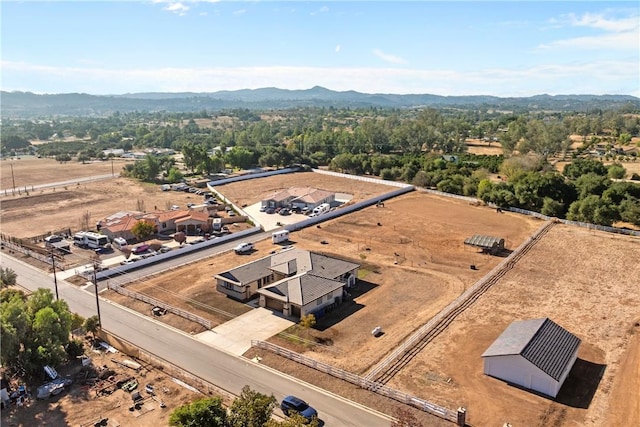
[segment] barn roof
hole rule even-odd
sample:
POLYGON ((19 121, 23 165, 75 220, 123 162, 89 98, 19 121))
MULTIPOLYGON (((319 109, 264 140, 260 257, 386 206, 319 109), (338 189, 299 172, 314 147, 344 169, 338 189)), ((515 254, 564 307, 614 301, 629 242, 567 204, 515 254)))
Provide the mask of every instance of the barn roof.
POLYGON ((504 239, 499 238, 490 236, 482 235, 475 235, 466 239, 463 244, 475 246, 483 248, 491 248, 504 242, 504 239))
POLYGON ((512 322, 481 356, 484 357, 514 355, 520 355, 558 382, 581 343, 580 339, 548 318, 512 322))

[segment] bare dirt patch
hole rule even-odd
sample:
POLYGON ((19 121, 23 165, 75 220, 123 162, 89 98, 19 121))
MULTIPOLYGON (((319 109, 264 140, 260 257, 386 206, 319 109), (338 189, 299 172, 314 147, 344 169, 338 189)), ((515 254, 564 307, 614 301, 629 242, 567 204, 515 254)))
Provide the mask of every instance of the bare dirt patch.
POLYGON ((98 220, 102 219, 119 211, 128 210, 137 211, 141 206, 143 211, 164 210, 174 204, 183 207, 188 203, 198 203, 202 201, 202 197, 194 194, 174 191, 163 192, 158 185, 143 183, 127 178, 116 178, 102 181, 84 183, 53 189, 49 188, 30 192, 29 195, 15 196, 4 196, 0 198, 2 209, 0 218, 3 233, 22 238, 38 235, 70 227, 74 232, 82 229, 83 216, 87 211, 89 215, 89 225, 92 229, 98 220))
POLYGON ((467 152, 478 155, 499 155, 503 154, 503 150, 499 142, 494 141, 490 142, 478 139, 469 138, 465 141, 467 148, 467 152))
POLYGON ((85 346, 86 353, 92 360, 92 368, 83 368, 79 360, 57 370, 62 377, 68 376, 74 380, 73 384, 59 395, 42 400, 35 400, 37 388, 41 383, 36 383, 28 387, 32 397, 30 405, 19 407, 12 405, 2 411, 2 425, 21 427, 48 426, 93 426, 101 420, 107 419, 105 426, 127 426, 154 427, 166 424, 170 413, 178 407, 194 399, 203 395, 182 385, 177 378, 153 365, 139 361, 121 352, 113 354, 100 350, 92 350, 88 341, 85 346), (129 378, 135 379, 138 385, 134 391, 138 391, 143 398, 141 405, 136 408, 130 393, 111 385, 129 378), (117 363, 138 362, 142 367, 136 371, 117 363), (109 374, 99 381, 99 375, 103 368, 107 368, 109 374), (105 387, 114 391, 108 394, 98 394, 98 390, 105 387), (153 395, 145 390, 146 385, 153 386, 153 395))
POLYGON ((618 416, 609 412, 614 402, 611 390, 615 382, 618 396, 627 396, 627 402, 615 404, 631 408, 638 406, 637 380, 623 381, 638 368, 631 366, 626 373, 621 363, 628 347, 632 353, 626 355, 627 360, 637 360, 637 346, 630 346, 630 339, 640 316, 640 296, 637 291, 638 263, 628 264, 628 255, 640 251, 639 239, 615 236, 557 224, 517 265, 474 304, 462 314, 391 381, 390 385, 446 405, 463 405, 469 409, 469 422, 473 425, 500 425, 506 421, 516 425, 539 426, 591 425, 596 426, 625 425, 613 422, 618 416), (554 401, 508 385, 498 380, 484 376, 481 354, 512 320, 549 317, 582 339, 579 359, 558 398, 554 401), (607 253, 606 257, 593 256, 607 253))

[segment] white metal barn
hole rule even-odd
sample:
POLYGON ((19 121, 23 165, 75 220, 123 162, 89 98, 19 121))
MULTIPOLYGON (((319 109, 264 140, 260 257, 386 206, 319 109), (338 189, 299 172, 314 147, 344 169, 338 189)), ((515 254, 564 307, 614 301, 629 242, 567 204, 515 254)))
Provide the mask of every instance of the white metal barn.
POLYGON ((572 367, 577 357, 578 350, 581 340, 548 318, 512 322, 482 355, 484 362, 484 373, 505 381, 555 398, 572 367))

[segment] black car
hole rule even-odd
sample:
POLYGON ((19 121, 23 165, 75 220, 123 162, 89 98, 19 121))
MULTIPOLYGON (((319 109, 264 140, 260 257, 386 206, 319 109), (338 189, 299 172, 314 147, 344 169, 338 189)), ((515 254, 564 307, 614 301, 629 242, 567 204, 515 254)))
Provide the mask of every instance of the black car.
POLYGON ((286 396, 282 401, 280 407, 283 412, 286 416, 290 416, 298 412, 302 416, 309 421, 317 417, 317 411, 306 403, 305 401, 297 397, 293 396, 286 396))

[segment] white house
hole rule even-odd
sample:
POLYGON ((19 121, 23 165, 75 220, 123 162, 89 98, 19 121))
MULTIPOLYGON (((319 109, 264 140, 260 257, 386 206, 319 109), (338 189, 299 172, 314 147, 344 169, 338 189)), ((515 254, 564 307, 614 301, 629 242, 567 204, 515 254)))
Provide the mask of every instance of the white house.
POLYGON ((512 322, 482 355, 484 362, 484 373, 505 381, 555 398, 572 368, 577 356, 578 350, 581 340, 548 318, 512 322))

